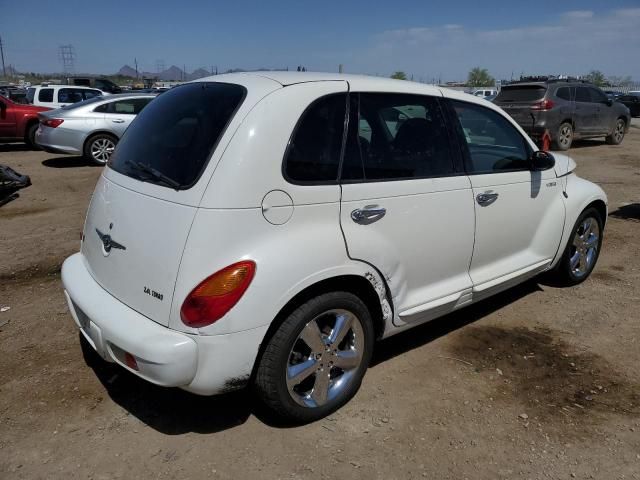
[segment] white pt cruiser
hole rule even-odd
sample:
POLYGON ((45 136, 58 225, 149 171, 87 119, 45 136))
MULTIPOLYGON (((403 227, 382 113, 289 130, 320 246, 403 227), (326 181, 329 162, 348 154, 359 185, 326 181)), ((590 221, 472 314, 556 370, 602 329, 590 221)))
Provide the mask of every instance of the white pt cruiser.
POLYGON ((374 342, 473 303, 546 271, 566 286, 584 281, 597 263, 607 212, 607 197, 599 187, 574 175, 575 164, 567 155, 543 153, 502 110, 474 96, 410 82, 360 76, 283 72, 219 75, 174 88, 149 104, 127 130, 94 190, 83 232, 81 251, 64 261, 62 279, 70 310, 86 341, 104 358, 155 384, 211 396, 250 384, 267 406, 280 415, 299 422, 316 420, 345 404, 358 390, 372 354, 374 342))

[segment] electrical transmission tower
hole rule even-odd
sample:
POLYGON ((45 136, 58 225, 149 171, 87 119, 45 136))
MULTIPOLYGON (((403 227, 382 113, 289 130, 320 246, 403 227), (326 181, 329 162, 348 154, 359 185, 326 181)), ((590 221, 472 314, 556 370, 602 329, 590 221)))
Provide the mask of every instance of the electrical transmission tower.
POLYGON ((63 73, 74 73, 75 55, 75 50, 72 44, 62 45, 59 48, 59 56, 63 66, 63 73))

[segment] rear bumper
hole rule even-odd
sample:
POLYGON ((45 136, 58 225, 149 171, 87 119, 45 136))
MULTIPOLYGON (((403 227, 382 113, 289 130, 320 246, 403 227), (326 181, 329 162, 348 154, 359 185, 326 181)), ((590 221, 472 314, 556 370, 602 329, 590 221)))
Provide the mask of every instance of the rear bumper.
POLYGON ((77 326, 83 335, 100 356, 110 362, 115 362, 140 377, 155 384, 170 387, 179 387, 198 394, 210 395, 240 388, 248 382, 259 347, 267 327, 225 335, 211 336, 191 335, 175 331, 158 324, 127 306, 106 292, 92 277, 85 266, 81 254, 75 254, 65 261, 62 268, 62 279, 69 308, 77 326), (125 353, 133 355, 137 361, 138 371, 127 365, 125 353))
POLYGON ((71 131, 57 128, 43 127, 41 124, 35 134, 35 142, 46 151, 51 153, 74 154, 82 155, 82 145, 83 139, 79 137, 78 132, 71 131))

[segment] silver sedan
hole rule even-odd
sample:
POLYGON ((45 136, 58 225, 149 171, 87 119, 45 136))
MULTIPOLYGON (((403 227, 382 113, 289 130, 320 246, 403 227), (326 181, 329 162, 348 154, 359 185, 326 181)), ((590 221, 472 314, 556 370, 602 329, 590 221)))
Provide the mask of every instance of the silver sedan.
POLYGON ((136 116, 149 102, 155 98, 156 94, 137 94, 133 93, 112 95, 107 97, 98 97, 61 108, 45 112, 39 115, 40 124, 35 136, 36 143, 45 150, 54 153, 61 153, 83 155, 88 161, 98 164, 106 164, 117 143, 136 116))

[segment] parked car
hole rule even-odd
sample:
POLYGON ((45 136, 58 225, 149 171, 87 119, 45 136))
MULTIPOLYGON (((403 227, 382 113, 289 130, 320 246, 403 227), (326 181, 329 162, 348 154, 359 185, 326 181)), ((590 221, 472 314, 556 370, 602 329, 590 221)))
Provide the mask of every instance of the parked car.
POLYGON ((609 98, 614 101, 624 93, 622 93, 617 91, 607 90, 603 90, 603 93, 609 98))
POLYGON ((43 107, 38 107, 31 105, 16 103, 5 97, 0 95, 0 140, 5 141, 23 141, 32 148, 37 148, 35 141, 35 133, 38 127, 38 113, 43 112, 50 109, 43 107))
POLYGON ((26 98, 26 89, 20 87, 14 86, 0 86, 0 95, 16 103, 21 104, 27 104, 29 103, 26 98))
POLYGON ((517 121, 525 131, 538 140, 547 132, 550 136, 556 150, 568 150, 575 138, 605 137, 608 144, 616 145, 621 143, 630 125, 630 115, 625 106, 610 99, 597 87, 580 81, 550 80, 542 82, 520 82, 503 86, 494 103, 502 108, 517 121))
POLYGON ((102 357, 151 382, 209 396, 252 384, 266 405, 281 416, 301 422, 322 418, 348 401, 358 390, 372 354, 374 342, 478 301, 546 271, 559 284, 574 285, 587 279, 598 259, 607 212, 607 198, 600 187, 573 174, 576 165, 568 156, 539 151, 520 126, 495 105, 467 94, 426 85, 374 77, 288 72, 264 72, 220 75, 177 86, 148 104, 124 135, 95 187, 84 227, 80 252, 65 260, 61 276, 70 311, 85 340, 102 357))
POLYGON ((104 78, 86 77, 69 77, 66 82, 70 85, 83 86, 92 87, 101 91, 112 94, 122 93, 123 89, 112 81, 108 79, 104 78))
POLYGON ((487 99, 487 97, 489 97, 497 95, 497 90, 493 89, 477 89, 472 92, 472 95, 487 99))
POLYGON ((617 101, 625 105, 629 110, 631 117, 636 117, 640 116, 640 95, 623 95, 618 98, 617 101))
POLYGON ((40 127, 37 131, 35 139, 38 145, 45 150, 54 153, 64 153, 74 155, 82 155, 89 161, 96 164, 105 164, 114 150, 119 140, 136 116, 156 96, 148 94, 119 94, 106 97, 97 97, 56 110, 40 114, 40 127))
POLYGON ((40 85, 27 88, 27 98, 30 103, 37 106, 45 106, 54 109, 60 108, 72 104, 95 97, 105 95, 102 91, 88 87, 61 85, 40 85))

